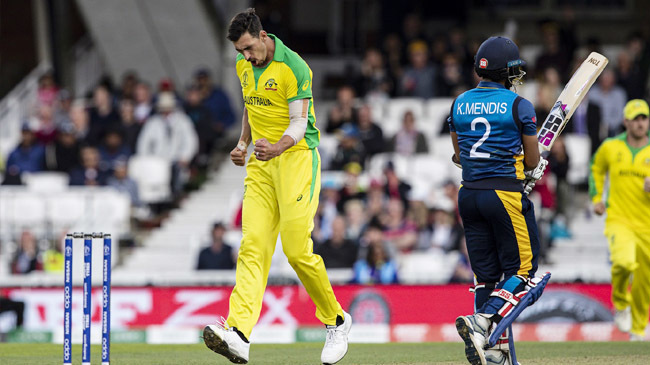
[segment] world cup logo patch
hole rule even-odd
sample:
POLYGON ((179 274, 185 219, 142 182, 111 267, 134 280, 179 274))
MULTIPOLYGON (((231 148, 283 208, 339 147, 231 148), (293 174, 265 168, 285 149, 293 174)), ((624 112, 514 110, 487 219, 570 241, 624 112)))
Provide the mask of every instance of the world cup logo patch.
POLYGON ((479 61, 479 68, 483 69, 487 68, 488 64, 488 63, 487 59, 483 58, 482 57, 479 61))

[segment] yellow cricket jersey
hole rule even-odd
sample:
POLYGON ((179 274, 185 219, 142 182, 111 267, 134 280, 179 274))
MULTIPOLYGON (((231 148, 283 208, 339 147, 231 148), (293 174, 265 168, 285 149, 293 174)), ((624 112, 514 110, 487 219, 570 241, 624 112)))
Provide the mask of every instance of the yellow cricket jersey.
POLYGON ((312 94, 312 71, 304 60, 295 52, 285 46, 281 40, 270 33, 269 35, 275 41, 275 49, 273 59, 267 66, 261 68, 252 66, 240 53, 237 57, 236 66, 237 74, 241 83, 244 103, 248 113, 248 117, 253 141, 264 137, 271 143, 276 143, 280 140, 289 124, 289 112, 288 103, 300 99, 309 99, 308 122, 305 137, 287 151, 292 151, 304 149, 313 149, 319 145, 320 132, 315 126, 315 119, 312 94))
POLYGON ((650 144, 640 148, 632 148, 627 143, 627 132, 604 141, 593 156, 591 164, 591 173, 589 179, 589 191, 593 203, 601 202, 606 175, 609 174, 609 185, 607 202, 607 212, 606 223, 622 224, 635 230, 650 232, 650 193, 644 192, 644 178, 650 176, 650 144))

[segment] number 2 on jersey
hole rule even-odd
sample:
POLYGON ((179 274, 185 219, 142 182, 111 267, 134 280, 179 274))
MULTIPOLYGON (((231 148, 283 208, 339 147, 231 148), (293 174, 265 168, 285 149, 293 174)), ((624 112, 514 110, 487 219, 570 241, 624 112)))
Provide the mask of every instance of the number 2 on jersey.
POLYGON ((480 117, 473 120, 471 124, 471 129, 472 131, 476 130, 476 125, 480 123, 480 124, 484 124, 486 128, 485 132, 481 138, 473 145, 470 151, 470 157, 477 158, 490 158, 490 153, 484 152, 477 152, 477 148, 481 146, 489 136, 491 129, 491 127, 487 119, 482 117, 480 117))

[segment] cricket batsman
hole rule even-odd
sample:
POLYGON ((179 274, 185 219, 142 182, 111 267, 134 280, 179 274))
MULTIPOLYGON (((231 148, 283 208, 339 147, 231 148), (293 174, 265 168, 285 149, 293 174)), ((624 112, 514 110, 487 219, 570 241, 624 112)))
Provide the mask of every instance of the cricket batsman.
POLYGON ((643 340, 649 317, 650 297, 650 181, 649 106, 645 100, 635 99, 628 102, 624 109, 624 122, 625 132, 604 141, 592 157, 589 190, 595 213, 599 215, 606 213, 605 232, 609 245, 611 263, 612 289, 612 301, 615 308, 615 323, 621 331, 630 333, 630 340, 643 340), (606 201, 602 200, 606 176, 609 176, 609 187, 606 201), (631 280, 631 290, 627 289, 631 280))
POLYGON ((455 152, 451 159, 462 167, 462 181, 458 198, 459 210, 464 227, 469 258, 475 277, 475 314, 457 317, 456 326, 459 334, 465 343, 465 355, 472 365, 499 364, 512 364, 507 335, 494 348, 486 349, 492 326, 507 318, 527 291, 536 272, 539 247, 539 240, 533 205, 526 194, 543 174, 547 161, 540 157, 536 132, 536 117, 532 103, 509 89, 520 84, 525 73, 522 69, 524 62, 520 59, 517 45, 510 39, 503 37, 490 37, 480 46, 475 57, 475 70, 481 79, 477 87, 462 94, 453 102, 448 120, 455 152))
POLYGON ((320 157, 317 149, 320 133, 315 124, 312 90, 312 72, 304 60, 275 36, 264 31, 255 10, 250 8, 234 16, 229 26, 227 37, 237 50, 236 71, 240 80, 245 106, 242 119, 242 130, 238 146, 231 151, 231 159, 236 166, 246 166, 242 219, 242 238, 236 269, 236 283, 230 297, 228 318, 222 323, 206 326, 203 333, 206 346, 235 363, 247 363, 249 359, 249 338, 253 328, 259 318, 272 257, 277 239, 280 233, 284 253, 316 306, 316 316, 327 328, 327 337, 321 356, 322 364, 334 364, 341 360, 348 350, 348 335, 352 322, 351 316, 342 309, 335 296, 321 257, 313 253, 311 233, 320 193, 320 157), (246 163, 247 147, 253 141, 254 151, 246 163))

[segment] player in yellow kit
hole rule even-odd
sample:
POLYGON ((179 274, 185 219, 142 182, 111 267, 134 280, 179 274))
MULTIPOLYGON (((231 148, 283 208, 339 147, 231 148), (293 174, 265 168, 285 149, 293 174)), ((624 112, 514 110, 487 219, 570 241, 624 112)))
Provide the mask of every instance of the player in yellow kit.
POLYGON ((249 356, 249 336, 259 317, 272 257, 279 232, 285 255, 316 306, 316 316, 327 328, 326 342, 320 360, 326 364, 334 364, 343 358, 348 348, 348 335, 352 321, 350 315, 343 311, 334 294, 321 257, 313 253, 311 233, 320 193, 320 157, 317 149, 320 133, 315 124, 312 94, 312 72, 304 60, 296 53, 285 46, 280 39, 264 31, 254 9, 249 9, 234 16, 230 24, 227 37, 238 52, 236 68, 241 85, 245 107, 242 120, 242 131, 238 145, 231 153, 231 160, 238 166, 245 166, 247 146, 254 141, 254 154, 248 159, 242 217, 242 239, 236 270, 236 284, 230 297, 230 311, 225 323, 206 326, 203 333, 205 343, 209 348, 236 363, 247 363, 249 356))
POLYGON ((605 141, 598 149, 592 158, 590 181, 590 193, 595 213, 599 215, 607 212, 605 231, 610 250, 612 283, 612 301, 616 310, 615 323, 621 331, 630 333, 630 340, 643 340, 649 316, 650 298, 650 180, 649 107, 644 100, 636 99, 628 102, 624 109, 624 125, 627 131, 605 141), (603 201, 603 192, 606 174, 610 177, 607 200, 603 201), (631 290, 627 290, 631 279, 631 290))

